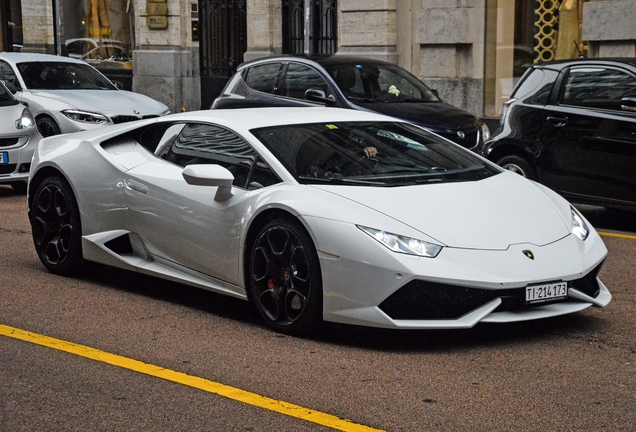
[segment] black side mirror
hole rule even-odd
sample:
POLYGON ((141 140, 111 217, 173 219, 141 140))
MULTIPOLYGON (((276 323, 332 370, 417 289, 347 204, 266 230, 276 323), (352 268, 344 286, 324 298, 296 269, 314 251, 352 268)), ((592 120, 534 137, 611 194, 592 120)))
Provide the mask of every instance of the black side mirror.
POLYGON ((305 98, 310 101, 324 103, 328 106, 332 106, 336 104, 336 98, 332 95, 327 96, 323 90, 313 89, 308 89, 305 93, 305 98))
POLYGON ((621 99, 621 109, 625 111, 631 111, 636 112, 636 97, 625 97, 621 99))

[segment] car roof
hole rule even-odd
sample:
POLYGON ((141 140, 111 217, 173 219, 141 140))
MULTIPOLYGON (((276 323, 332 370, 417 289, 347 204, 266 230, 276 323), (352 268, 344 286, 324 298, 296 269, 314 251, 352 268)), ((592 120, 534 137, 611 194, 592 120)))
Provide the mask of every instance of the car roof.
POLYGON ((315 54, 311 55, 301 54, 295 54, 293 55, 278 55, 259 58, 241 64, 238 69, 242 69, 248 66, 260 63, 279 61, 289 61, 291 60, 306 63, 316 63, 322 66, 328 66, 342 64, 369 63, 392 65, 396 64, 387 61, 379 60, 374 58, 354 55, 339 54, 327 55, 323 55, 315 54))
POLYGON ((12 52, 0 52, 0 59, 3 59, 13 64, 24 62, 60 62, 80 64, 87 64, 80 60, 68 57, 59 56, 55 55, 34 53, 12 52))
POLYGON ((636 58, 585 58, 581 57, 581 58, 565 60, 558 60, 538 63, 532 66, 535 68, 547 68, 559 70, 572 66, 581 65, 587 65, 608 66, 620 64, 636 67, 636 58))
POLYGON ((205 110, 173 114, 160 118, 164 120, 179 121, 207 121, 221 123, 236 130, 247 130, 264 127, 296 124, 315 123, 335 124, 345 121, 371 121, 376 122, 380 121, 399 122, 406 123, 401 120, 375 113, 349 109, 320 107, 270 107, 266 108, 246 108, 222 110, 205 110))

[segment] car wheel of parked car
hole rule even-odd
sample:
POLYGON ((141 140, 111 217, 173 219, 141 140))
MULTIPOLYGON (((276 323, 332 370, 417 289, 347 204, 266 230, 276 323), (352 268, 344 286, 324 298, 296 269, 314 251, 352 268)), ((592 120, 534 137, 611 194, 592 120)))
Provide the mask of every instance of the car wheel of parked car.
POLYGON ((536 180, 536 175, 534 169, 530 163, 523 158, 519 156, 513 155, 509 155, 511 156, 506 156, 498 160, 497 164, 505 169, 516 173, 522 176, 532 180, 536 180))
POLYGON ((83 270, 84 262, 82 255, 80 215, 76 200, 69 184, 64 180, 58 177, 48 177, 37 187, 30 212, 30 218, 33 238, 36 250, 41 260, 48 270, 56 274, 68 276, 78 274, 83 270))
POLYGON ((56 122, 52 118, 45 116, 38 118, 36 122, 38 130, 43 137, 46 137, 60 134, 60 130, 56 122))
POLYGON ((276 219, 265 225, 258 234, 251 250, 249 266, 249 283, 253 299, 261 315, 270 326, 283 333, 295 334, 307 331, 321 322, 322 306, 322 284, 318 258, 316 250, 310 237, 298 223, 285 219, 276 219))

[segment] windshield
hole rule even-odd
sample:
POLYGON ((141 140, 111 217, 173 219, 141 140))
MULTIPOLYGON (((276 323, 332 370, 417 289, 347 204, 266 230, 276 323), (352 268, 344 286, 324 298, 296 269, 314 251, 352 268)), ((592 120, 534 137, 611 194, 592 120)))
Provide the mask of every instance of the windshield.
POLYGON ((422 82, 405 70, 396 65, 367 63, 358 64, 341 64, 325 66, 326 71, 330 74, 346 98, 353 101, 374 102, 440 102, 433 92, 422 82))
POLYGON ((27 89, 48 90, 117 90, 110 81, 89 65, 76 63, 58 62, 24 62, 18 64, 18 69, 25 83, 27 89))
POLYGON ((322 123, 278 126, 255 129, 251 131, 274 155, 301 184, 329 183, 338 184, 388 186, 398 186, 428 183, 439 183, 480 180, 498 173, 499 171, 468 151, 417 127, 406 123, 382 122, 336 122, 326 124, 322 123))

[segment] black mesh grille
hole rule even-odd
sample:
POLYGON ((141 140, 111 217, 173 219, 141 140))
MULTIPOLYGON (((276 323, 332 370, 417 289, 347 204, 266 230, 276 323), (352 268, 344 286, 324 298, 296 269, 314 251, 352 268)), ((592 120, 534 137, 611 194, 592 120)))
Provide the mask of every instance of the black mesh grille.
POLYGON ((0 174, 9 174, 14 172, 16 168, 17 164, 3 164, 1 165, 0 166, 0 174))
POLYGON ((16 138, 0 138, 0 147, 8 147, 17 144, 18 140, 17 136, 16 138))
POLYGON ((158 115, 145 115, 141 117, 143 118, 141 119, 157 118, 160 116, 158 115))
MULTIPOLYGON (((393 319, 412 320, 457 319, 497 298, 501 298, 502 302, 496 311, 508 311, 544 305, 549 302, 558 302, 564 300, 560 299, 531 305, 525 304, 525 287, 500 290, 493 290, 473 288, 450 285, 419 280, 415 280, 408 283, 393 294, 380 304, 379 308, 393 319)), ((569 282, 568 286, 583 292, 592 297, 596 297, 600 291, 596 278, 601 268, 601 264, 583 278, 569 282)), ((547 281, 544 283, 549 283, 557 281, 547 281)))
POLYGON ((110 119, 116 124, 123 123, 138 120, 141 118, 134 116, 120 115, 118 116, 114 116, 110 119))

